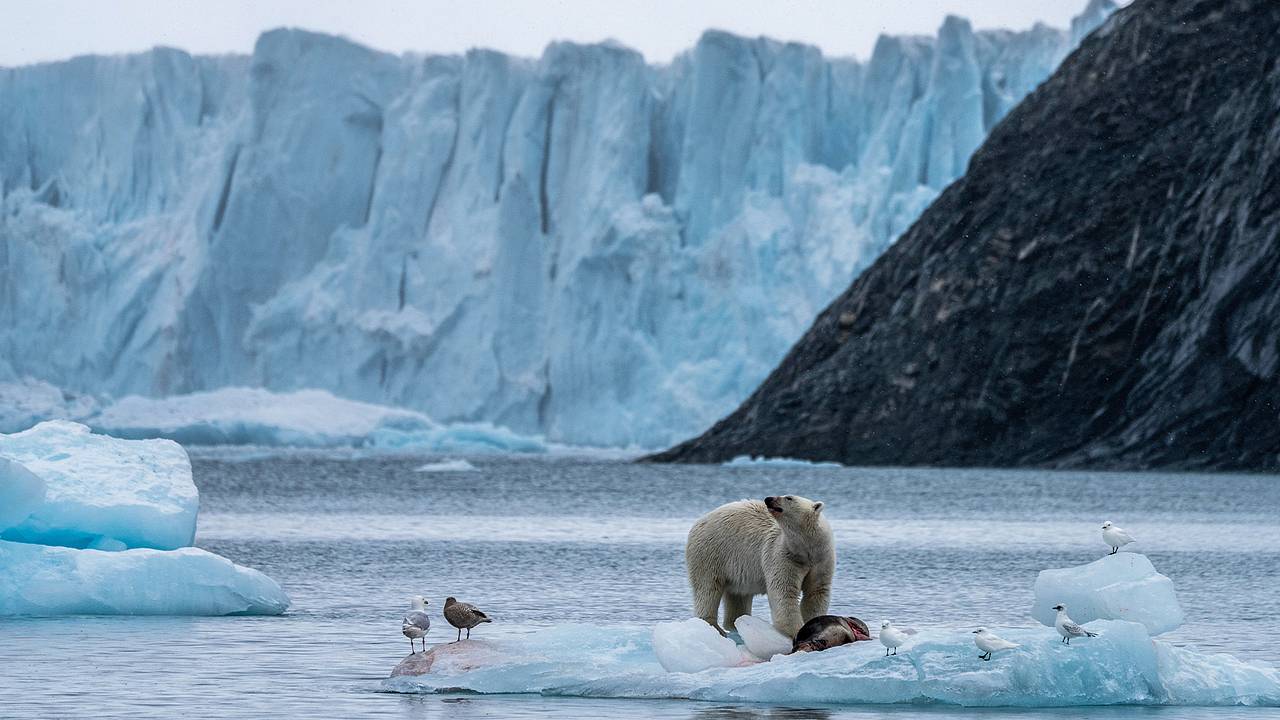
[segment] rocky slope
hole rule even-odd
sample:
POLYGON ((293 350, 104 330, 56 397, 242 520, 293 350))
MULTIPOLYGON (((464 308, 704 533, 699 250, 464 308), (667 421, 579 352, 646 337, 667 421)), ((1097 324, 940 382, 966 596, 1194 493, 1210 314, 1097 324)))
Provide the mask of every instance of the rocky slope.
POLYGON ((161 396, 243 384, 280 391, 319 387, 341 396, 424 411, 440 421, 487 420, 573 444, 662 446, 699 430, 740 403, 785 354, 814 316, 958 175, 991 127, 1111 11, 1110 0, 1093 0, 1070 30, 976 31, 962 18, 947 18, 936 37, 882 37, 869 61, 823 57, 816 47, 710 32, 671 65, 649 66, 638 53, 616 45, 553 44, 537 61, 477 50, 462 56, 396 57, 329 36, 286 30, 265 33, 251 57, 194 57, 173 49, 0 70, 0 382, 31 377, 80 394, 161 396))
POLYGON ((769 378, 741 407, 701 436, 656 457, 673 461, 717 461, 744 454, 835 460, 851 464, 1017 465, 1276 470, 1280 465, 1280 75, 1280 4, 1263 0, 1140 0, 1113 16, 993 130, 961 179, 946 189, 910 230, 826 309, 769 378))

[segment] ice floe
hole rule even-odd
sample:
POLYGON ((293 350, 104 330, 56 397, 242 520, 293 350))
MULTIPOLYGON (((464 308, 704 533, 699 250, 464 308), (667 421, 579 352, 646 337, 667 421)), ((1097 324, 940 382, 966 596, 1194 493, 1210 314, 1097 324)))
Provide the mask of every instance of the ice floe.
POLYGON ((311 390, 277 393, 257 388, 233 387, 157 399, 131 395, 110 405, 87 421, 97 430, 122 438, 167 438, 194 445, 240 445, 310 447, 355 447, 428 452, 544 452, 547 446, 538 438, 520 435, 502 427, 486 423, 439 424, 423 413, 340 398, 324 390, 311 390))
POLYGON ((642 627, 559 627, 439 646, 402 663, 384 683, 389 690, 404 692, 538 693, 550 695, 631 698, 681 698, 725 702, 874 704, 879 703, 930 703, 969 706, 1054 707, 1121 704, 1148 705, 1280 705, 1280 671, 1223 654, 1211 654, 1152 638, 1145 620, 1157 628, 1171 625, 1170 608, 1177 609, 1176 599, 1148 561, 1113 556, 1088 566, 1057 571, 1056 584, 1036 588, 1067 596, 1073 615, 1097 635, 1065 645, 1051 628, 998 628, 999 635, 1019 646, 988 661, 980 660, 969 628, 930 628, 912 635, 896 655, 886 656, 880 643, 854 643, 819 652, 786 654, 765 620, 747 616, 736 623, 747 647, 740 647, 699 619, 662 623, 649 630, 642 627), (1094 619, 1097 612, 1121 614, 1148 603, 1162 610, 1136 619, 1094 619), (1118 584, 1112 598, 1124 598, 1124 603, 1089 605, 1081 599, 1118 584))
POLYGON ((237 565, 224 557, 193 547, 170 550, 139 549, 116 551, 69 548, 16 542, 0 541, 0 615, 124 614, 129 615, 185 615, 280 614, 288 608, 291 600, 276 582, 259 571, 237 565))

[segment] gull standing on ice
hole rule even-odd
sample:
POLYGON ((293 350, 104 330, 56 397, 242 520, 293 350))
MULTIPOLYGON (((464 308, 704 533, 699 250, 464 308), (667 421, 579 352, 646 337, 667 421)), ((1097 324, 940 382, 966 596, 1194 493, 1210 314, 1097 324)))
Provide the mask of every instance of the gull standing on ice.
POLYGON ((1098 634, 1087 630, 1072 620, 1067 614, 1065 605, 1060 604, 1051 608, 1057 611, 1055 622, 1055 628, 1062 637, 1064 643, 1069 645, 1071 637, 1097 637, 1098 634))
POLYGON ((470 634, 470 630, 480 624, 492 622, 487 615, 471 604, 457 601, 454 597, 448 597, 445 602, 443 613, 449 624, 458 629, 458 641, 462 640, 462 630, 467 629, 467 639, 470 634))
POLYGON ((426 611, 427 599, 422 596, 414 596, 411 600, 412 605, 411 610, 405 617, 402 624, 402 633, 411 640, 411 654, 415 653, 414 639, 422 639, 424 653, 425 651, 425 637, 429 630, 431 623, 430 618, 426 611))
POLYGON ((993 652, 1017 648, 1019 645, 1005 640, 990 632, 983 626, 972 632, 976 635, 974 639, 975 645, 984 653, 978 657, 987 661, 991 660, 993 652))
POLYGON ((1136 541, 1136 539, 1123 529, 1115 526, 1111 521, 1106 521, 1102 526, 1102 534, 1104 542, 1112 548, 1110 554, 1116 554, 1119 550, 1123 546, 1136 541))
POLYGON ((909 629, 900 630, 894 627, 891 622, 886 620, 882 622, 881 630, 879 636, 880 643, 886 648, 886 656, 890 655, 890 649, 892 649, 892 654, 897 655, 897 648, 906 642, 908 635, 912 634, 909 629))

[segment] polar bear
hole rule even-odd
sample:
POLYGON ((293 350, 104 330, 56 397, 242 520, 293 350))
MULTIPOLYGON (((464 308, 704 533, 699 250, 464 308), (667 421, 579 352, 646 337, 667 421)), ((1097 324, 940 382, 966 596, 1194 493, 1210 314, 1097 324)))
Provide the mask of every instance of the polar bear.
POLYGON ((686 564, 694 601, 694 614, 722 632, 734 629, 734 620, 750 613, 754 595, 767 594, 773 627, 792 639, 806 621, 827 613, 835 563, 834 539, 830 525, 822 515, 823 503, 790 495, 765 497, 764 501, 744 500, 723 505, 700 518, 690 530, 686 550, 686 564), (723 627, 715 622, 722 597, 725 603, 723 627))

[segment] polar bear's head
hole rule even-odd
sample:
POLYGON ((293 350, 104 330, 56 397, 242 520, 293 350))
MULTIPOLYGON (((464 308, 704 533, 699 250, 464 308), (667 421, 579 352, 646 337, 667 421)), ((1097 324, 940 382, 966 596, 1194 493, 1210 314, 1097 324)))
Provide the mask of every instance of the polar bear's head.
POLYGON ((824 507, 824 503, 813 501, 803 497, 791 495, 784 496, 769 496, 763 500, 771 516, 781 524, 785 525, 798 526, 808 525, 817 521, 824 507))

